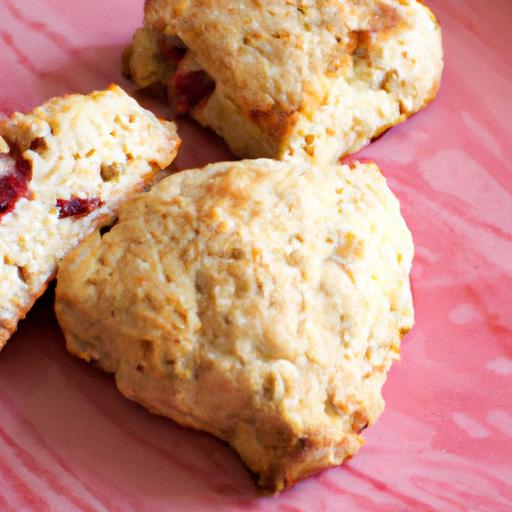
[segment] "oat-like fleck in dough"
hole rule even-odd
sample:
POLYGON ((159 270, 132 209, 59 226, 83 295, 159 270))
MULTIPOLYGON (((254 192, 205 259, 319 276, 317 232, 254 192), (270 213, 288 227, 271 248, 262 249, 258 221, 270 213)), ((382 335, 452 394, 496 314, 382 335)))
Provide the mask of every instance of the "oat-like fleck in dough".
POLYGON ((233 446, 265 487, 278 490, 320 469, 338 464, 357 451, 363 442, 361 431, 377 419, 384 406, 380 391, 392 361, 398 359, 401 336, 413 326, 413 309, 408 276, 413 255, 412 241, 396 200, 375 164, 359 164, 314 168, 308 165, 261 159, 215 164, 171 176, 121 208, 119 221, 108 234, 93 233, 63 261, 58 274, 56 309, 70 352, 88 361, 97 361, 104 370, 114 373, 121 393, 180 424, 213 433, 233 446))

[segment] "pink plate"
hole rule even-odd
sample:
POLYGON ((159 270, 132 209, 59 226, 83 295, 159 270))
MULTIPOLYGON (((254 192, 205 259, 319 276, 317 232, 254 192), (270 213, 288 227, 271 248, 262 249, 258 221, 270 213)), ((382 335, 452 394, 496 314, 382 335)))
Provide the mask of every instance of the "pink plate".
MULTIPOLYGON (((207 435, 189 431, 147 412, 118 394, 112 378, 67 355, 53 314, 51 292, 41 300, 0 355, 0 511, 75 511, 281 511, 512 511, 512 165, 512 0, 431 0, 430 4, 443 25, 446 56, 444 80, 438 99, 425 111, 390 131, 360 154, 379 162, 400 200, 416 244, 413 282, 418 325, 404 342, 402 360, 392 370, 384 391, 388 407, 379 422, 366 433, 367 444, 347 465, 322 472, 274 498, 259 491, 248 471, 228 447, 207 435)), ((142 0, 0 0, 0 112, 25 111, 55 95, 92 90, 116 82, 129 89, 131 85, 119 76, 120 54, 142 17, 142 0)), ((184 145, 177 162, 180 169, 232 157, 219 139, 187 120, 178 121, 184 145)))

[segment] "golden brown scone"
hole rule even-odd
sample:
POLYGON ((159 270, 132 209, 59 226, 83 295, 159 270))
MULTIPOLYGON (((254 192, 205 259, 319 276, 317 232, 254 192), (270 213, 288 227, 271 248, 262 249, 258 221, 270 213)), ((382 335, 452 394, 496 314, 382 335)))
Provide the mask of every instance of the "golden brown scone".
POLYGON ((106 371, 115 373, 117 385, 124 395, 185 426, 209 432, 228 442, 259 477, 261 485, 277 491, 320 469, 339 464, 362 445, 361 431, 376 420, 384 406, 380 391, 392 361, 398 358, 401 336, 413 326, 413 310, 408 275, 413 254, 412 240, 396 201, 375 164, 314 168, 306 164, 261 160, 214 164, 174 175, 121 207, 119 222, 103 237, 97 230, 66 257, 59 268, 55 308, 70 352, 88 361, 96 361, 106 371))
POLYGON ((345 154, 354 152, 384 131, 425 106, 435 97, 440 84, 443 61, 440 27, 430 10, 420 0, 297 0, 276 2, 272 0, 146 0, 144 26, 135 33, 133 44, 125 56, 125 70, 139 87, 165 86, 178 113, 188 113, 202 124, 210 127, 223 137, 238 156, 244 158, 268 157, 279 159, 298 159, 315 164, 334 163, 345 154))
POLYGON ((19 321, 43 292, 56 270, 57 261, 95 228, 112 221, 120 203, 154 180, 157 173, 169 166, 175 156, 180 142, 173 123, 158 120, 153 114, 143 109, 117 86, 110 86, 107 90, 94 92, 86 96, 74 95, 53 99, 26 115, 16 113, 0 122, 0 349, 15 330, 19 321))

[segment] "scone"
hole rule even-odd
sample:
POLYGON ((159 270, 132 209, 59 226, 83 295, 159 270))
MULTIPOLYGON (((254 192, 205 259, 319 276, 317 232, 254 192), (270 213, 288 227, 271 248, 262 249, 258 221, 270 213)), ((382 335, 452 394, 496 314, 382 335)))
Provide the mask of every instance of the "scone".
POLYGON ((375 164, 358 164, 321 167, 264 159, 216 164, 174 175, 121 207, 119 221, 106 235, 96 231, 64 259, 59 269, 56 292, 56 313, 66 338, 68 350, 87 361, 97 362, 105 371, 115 373, 117 385, 124 395, 183 425, 209 432, 228 442, 259 477, 261 485, 277 491, 318 470, 341 463, 362 445, 361 431, 376 420, 385 406, 380 392, 392 361, 398 358, 401 337, 413 326, 413 309, 408 275, 413 254, 412 239, 399 210, 399 205, 375 164))
POLYGON ((145 110, 117 86, 110 86, 107 90, 94 92, 86 96, 74 95, 52 99, 29 114, 14 113, 11 118, 0 121, 0 349, 35 301, 45 291, 48 281, 55 275, 57 261, 95 228, 112 220, 120 203, 155 179, 158 173, 172 162, 180 142, 173 123, 158 120, 153 114, 145 110))
POLYGON ((242 158, 296 159, 315 164, 334 163, 345 154, 354 152, 384 131, 425 106, 434 98, 439 88, 443 62, 440 27, 430 10, 419 0, 336 0, 310 1, 237 0, 146 0, 144 26, 135 33, 132 46, 125 52, 125 72, 140 88, 167 88, 170 100, 178 113, 187 113, 204 125, 210 127, 225 139, 235 154, 242 158))

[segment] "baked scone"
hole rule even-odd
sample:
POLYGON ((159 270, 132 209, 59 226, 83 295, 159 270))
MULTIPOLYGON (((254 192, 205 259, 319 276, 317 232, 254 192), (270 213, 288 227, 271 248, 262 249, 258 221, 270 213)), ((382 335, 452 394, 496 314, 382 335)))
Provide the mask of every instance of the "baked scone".
POLYGON ((125 72, 140 87, 167 88, 170 100, 178 113, 187 113, 202 124, 210 127, 225 139, 235 154, 242 158, 299 159, 314 164, 334 163, 345 154, 354 152, 384 131, 427 105, 438 92, 443 64, 441 30, 433 14, 420 0, 295 0, 287 1, 259 0, 146 0, 144 26, 136 31, 132 45, 125 53, 125 72))
POLYGON ((107 234, 93 233, 64 259, 59 268, 56 292, 56 313, 66 338, 68 350, 87 361, 96 361, 105 371, 115 373, 117 385, 124 395, 183 425, 211 433, 228 442, 259 477, 261 485, 277 491, 322 468, 338 464, 357 451, 363 442, 361 431, 376 420, 384 406, 380 391, 392 361, 398 358, 401 337, 413 326, 413 309, 408 275, 413 254, 412 240, 396 201, 375 164, 356 164, 315 168, 305 164, 260 159, 211 165, 173 175, 121 207, 118 223, 107 234))
POLYGON ((107 90, 93 92, 87 96, 75 95, 52 99, 29 114, 14 113, 9 119, 0 120, 0 349, 15 330, 18 322, 46 288, 48 281, 55 275, 57 261, 97 226, 111 222, 120 203, 155 179, 160 171, 169 166, 175 156, 180 142, 173 123, 158 120, 153 114, 145 110, 117 86, 110 86, 107 90))

